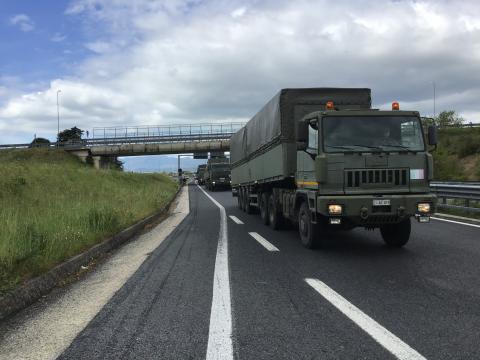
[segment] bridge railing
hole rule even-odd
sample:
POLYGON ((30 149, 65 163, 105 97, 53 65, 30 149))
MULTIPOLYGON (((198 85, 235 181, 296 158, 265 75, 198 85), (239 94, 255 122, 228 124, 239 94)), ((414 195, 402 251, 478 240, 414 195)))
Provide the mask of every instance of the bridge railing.
POLYGON ((242 122, 234 122, 230 123, 217 123, 185 124, 149 126, 113 127, 94 128, 92 132, 92 137, 85 139, 57 143, 53 142, 48 144, 10 144, 0 145, 0 150, 4 149, 8 149, 38 147, 59 147, 72 149, 102 145, 140 144, 145 143, 170 143, 196 141, 220 141, 227 140, 237 131, 246 124, 242 122))
POLYGON ((158 137, 172 137, 211 135, 232 135, 246 124, 238 121, 233 123, 184 124, 153 126, 138 126, 116 127, 98 127, 93 129, 92 135, 93 135, 92 139, 117 139, 140 138, 144 139, 158 137))
POLYGON ((439 200, 437 205, 439 209, 445 208, 446 209, 456 209, 471 212, 480 213, 480 182, 432 182, 430 185, 431 191, 436 194, 439 200))

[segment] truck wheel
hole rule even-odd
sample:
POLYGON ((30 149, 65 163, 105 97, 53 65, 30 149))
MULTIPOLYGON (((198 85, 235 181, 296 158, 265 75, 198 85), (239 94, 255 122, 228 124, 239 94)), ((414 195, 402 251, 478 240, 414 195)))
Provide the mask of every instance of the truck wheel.
POLYGON ((283 222, 283 217, 281 213, 278 210, 276 206, 275 201, 274 194, 270 194, 268 197, 268 222, 271 228, 275 230, 279 230, 283 222))
POLYGON ((239 192, 239 196, 241 208, 242 211, 245 211, 245 192, 243 188, 240 188, 239 192))
POLYGON ((242 207, 241 192, 240 187, 237 191, 237 206, 241 211, 242 207))
POLYGON ((262 193, 260 197, 260 214, 262 221, 263 224, 268 225, 269 223, 269 211, 268 213, 269 199, 270 197, 268 193, 262 193))
POLYGON ((308 207, 306 202, 303 202, 301 205, 298 216, 298 225, 299 233, 302 245, 307 248, 311 249, 315 248, 318 244, 318 228, 317 224, 313 224, 311 221, 311 217, 310 210, 308 207))
POLYGON ((247 189, 246 189, 244 193, 244 198, 245 198, 244 202, 245 212, 248 214, 252 214, 253 212, 252 205, 251 207, 250 202, 249 193, 247 189))
POLYGON ((399 248, 405 245, 409 240, 410 235, 411 231, 411 222, 409 217, 401 222, 396 224, 392 224, 386 225, 380 228, 381 235, 387 246, 391 247, 395 247, 399 248))

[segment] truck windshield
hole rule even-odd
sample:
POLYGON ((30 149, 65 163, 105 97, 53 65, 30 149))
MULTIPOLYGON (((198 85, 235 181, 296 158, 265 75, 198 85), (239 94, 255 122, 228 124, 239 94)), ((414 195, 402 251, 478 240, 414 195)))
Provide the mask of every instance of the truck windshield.
POLYGON ((217 171, 229 171, 230 169, 230 165, 228 164, 212 164, 212 170, 217 171))
POLYGON ((323 143, 325 152, 366 151, 370 152, 375 151, 423 151, 425 148, 421 126, 419 119, 413 116, 328 116, 323 119, 323 143))

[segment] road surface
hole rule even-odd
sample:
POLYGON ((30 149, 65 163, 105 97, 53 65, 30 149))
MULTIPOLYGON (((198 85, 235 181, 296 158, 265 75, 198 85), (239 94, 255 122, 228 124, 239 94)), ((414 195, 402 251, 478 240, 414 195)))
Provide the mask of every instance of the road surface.
MULTIPOLYGON (((428 224, 413 224, 411 240, 404 249, 390 249, 385 246, 378 231, 354 230, 332 236, 332 243, 328 249, 314 251, 302 248, 294 228, 274 231, 263 225, 258 215, 247 215, 239 210, 230 192, 206 192, 194 184, 188 188, 190 211, 172 234, 150 253, 142 264, 99 310, 94 317, 61 350, 60 359, 424 359, 472 359, 480 356, 480 227, 435 220, 428 224)), ((3 343, 0 338, 0 358, 8 334, 32 323, 32 315, 27 312, 13 319, 3 330, 3 343)), ((71 290, 67 288, 55 297, 64 297, 71 290)), ((96 302, 95 295, 91 295, 91 302, 96 302)), ((51 352, 52 359, 59 354, 51 352)))

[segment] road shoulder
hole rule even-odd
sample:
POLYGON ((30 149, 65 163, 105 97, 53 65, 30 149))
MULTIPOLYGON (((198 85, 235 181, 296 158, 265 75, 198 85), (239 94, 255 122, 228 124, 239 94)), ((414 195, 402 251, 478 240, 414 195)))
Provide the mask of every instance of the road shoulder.
POLYGON ((64 289, 57 289, 37 303, 21 312, 18 316, 5 323, 0 330, 0 358, 45 359, 54 359, 63 352, 77 335, 125 283, 148 257, 184 219, 189 213, 189 206, 188 189, 184 186, 177 199, 173 213, 160 224, 147 233, 141 235, 134 241, 127 244, 120 249, 94 271, 86 276, 83 280, 73 284, 64 289))

